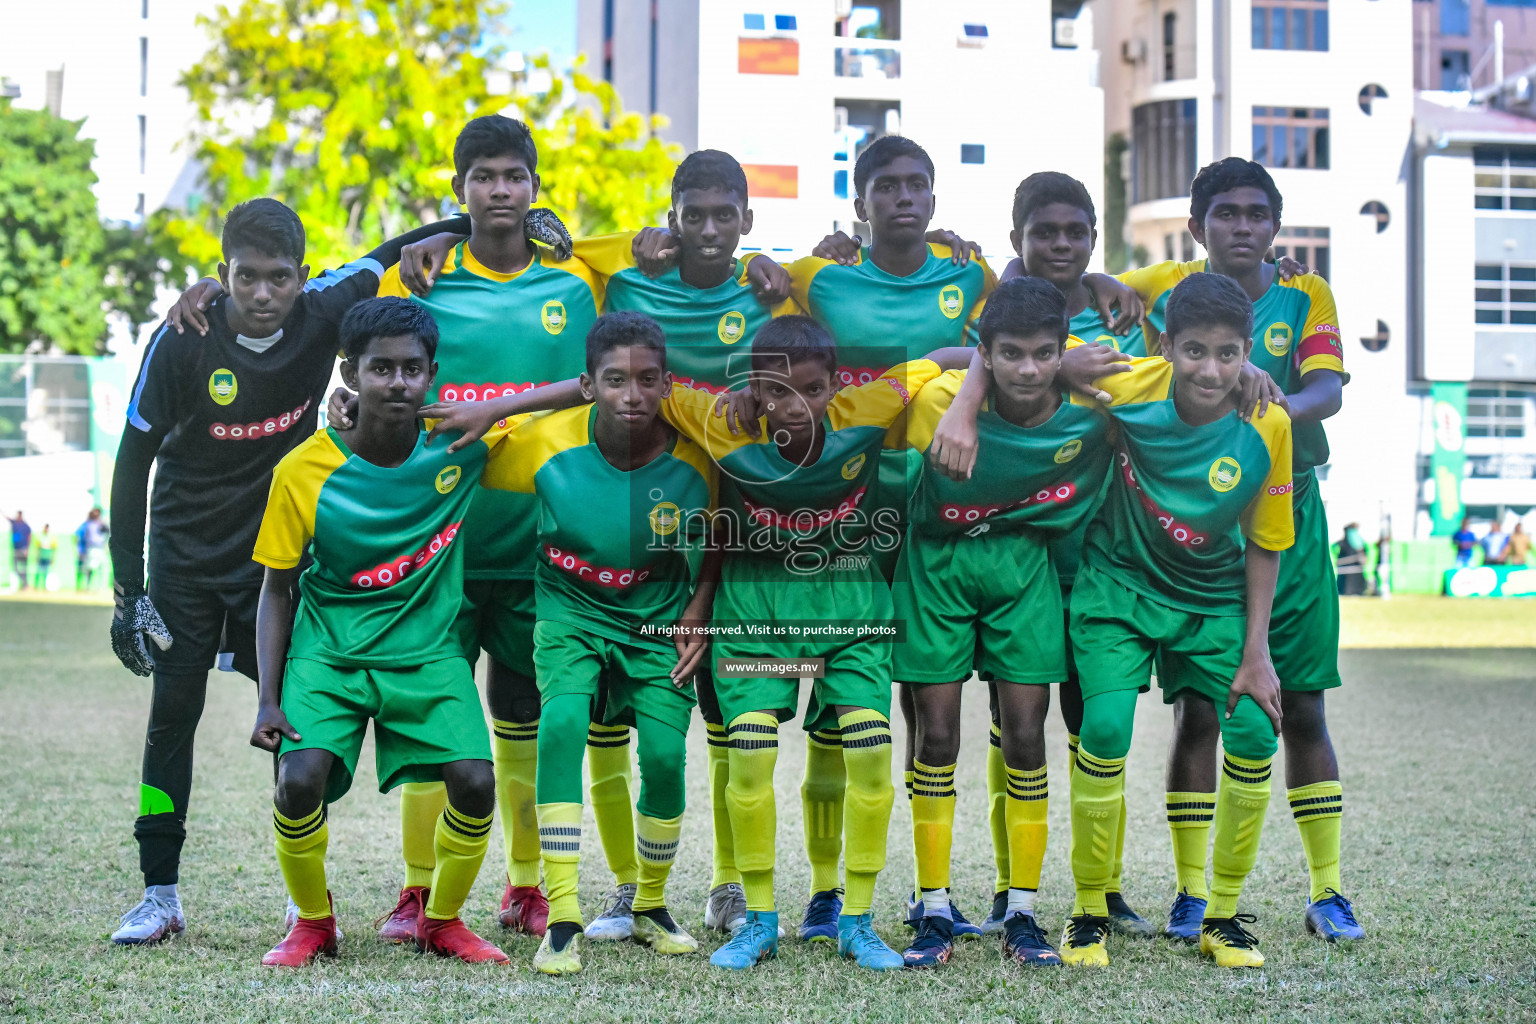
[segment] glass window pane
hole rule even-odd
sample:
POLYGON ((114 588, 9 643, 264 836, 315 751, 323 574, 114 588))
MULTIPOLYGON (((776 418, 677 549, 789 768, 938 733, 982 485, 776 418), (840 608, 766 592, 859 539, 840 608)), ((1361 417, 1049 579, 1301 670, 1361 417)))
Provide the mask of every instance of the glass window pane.
POLYGON ((1479 302, 1489 302, 1498 303, 1503 301, 1503 289, 1499 288, 1475 288, 1475 300, 1479 302))
POLYGON ((1284 49, 1286 41, 1286 35, 1287 11, 1283 8, 1271 8, 1271 30, 1270 37, 1273 48, 1284 49))
POLYGON ((1254 49, 1262 49, 1267 48, 1267 8, 1253 6, 1251 10, 1251 25, 1252 39, 1251 44, 1254 49))
POLYGON ((1512 173, 1509 177, 1509 187, 1513 189, 1536 189, 1536 175, 1524 173, 1512 173))
POLYGON ((1315 264, 1312 269, 1319 276, 1326 280, 1330 278, 1330 248, 1326 246, 1320 246, 1315 249, 1315 264))
POLYGON ((1308 20, 1307 11, 1300 9, 1293 9, 1291 13, 1290 26, 1291 30, 1289 50, 1307 50, 1307 28, 1308 20))
POLYGON ((1536 210, 1536 196, 1528 196, 1516 195, 1510 197, 1509 204, 1509 209, 1514 210, 1536 210))
POLYGON ((749 31, 761 31, 765 29, 765 16, 762 14, 749 14, 743 14, 743 20, 744 28, 749 31))
POLYGON ((1508 322, 1512 324, 1536 324, 1536 310, 1532 310, 1517 309, 1511 311, 1508 322))
POLYGON ((1475 198, 1475 209, 1503 210, 1504 206, 1502 197, 1494 195, 1477 195, 1475 198))
POLYGON ((1272 133, 1273 150, 1271 167, 1286 167, 1290 166, 1288 159, 1288 131, 1283 125, 1276 125, 1272 133))
POLYGON ((1253 160, 1265 166, 1274 166, 1269 159, 1267 141, 1267 127, 1256 123, 1252 128, 1253 160))
POLYGON ((1503 323, 1503 315, 1501 310, 1495 309, 1477 309, 1475 322, 1482 324, 1498 324, 1503 323))
POLYGON ((1326 126, 1316 129, 1313 138, 1313 167, 1320 169, 1326 169, 1330 168, 1329 147, 1329 130, 1326 126))
POLYGON ((1329 47, 1328 26, 1328 12, 1325 6, 1324 8, 1313 11, 1312 22, 1313 37, 1312 42, 1312 49, 1319 51, 1327 51, 1329 47))
POLYGON ((1511 167, 1520 167, 1525 168, 1536 167, 1536 154, 1527 149, 1519 149, 1508 152, 1507 161, 1511 167))
POLYGON ((1536 290, 1513 288, 1509 290, 1509 301, 1513 303, 1536 303, 1536 290))
POLYGON ((1291 131, 1293 144, 1293 166, 1300 168, 1309 167, 1309 141, 1310 130, 1304 127, 1293 127, 1291 131))
POLYGON ((1475 174, 1475 186, 1479 188, 1486 188, 1501 189, 1504 184, 1504 178, 1502 173, 1495 173, 1479 172, 1475 174))
MULTIPOLYGON (((1490 265, 1484 264, 1475 266, 1475 276, 1477 280, 1492 281, 1503 281, 1503 265, 1490 265)), ((1518 268, 1511 268, 1513 272, 1518 268)))
POLYGON ((789 15, 775 14, 775 24, 776 30, 783 31, 795 31, 797 28, 797 17, 794 15, 789 15))
MULTIPOLYGON (((1512 266, 1508 268, 1508 279, 1514 281, 1536 281, 1536 266, 1512 266)), ((1500 268, 1494 267, 1495 271, 1500 268)))

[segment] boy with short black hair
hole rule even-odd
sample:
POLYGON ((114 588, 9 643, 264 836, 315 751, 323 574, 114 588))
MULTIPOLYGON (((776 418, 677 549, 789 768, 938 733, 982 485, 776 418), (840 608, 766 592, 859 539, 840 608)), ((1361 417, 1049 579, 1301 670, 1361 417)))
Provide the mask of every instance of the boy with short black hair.
MULTIPOLYGON (((1288 796, 1309 866, 1309 899, 1304 918, 1307 930, 1328 941, 1365 938, 1349 900, 1342 895, 1339 866, 1342 795, 1338 764, 1327 728, 1324 694, 1341 683, 1338 665, 1339 612, 1327 523, 1314 467, 1328 461, 1329 446, 1322 422, 1341 408, 1345 377, 1336 306, 1328 284, 1313 273, 1286 278, 1284 270, 1264 261, 1281 223, 1282 198, 1266 168, 1233 156, 1203 167, 1191 184, 1190 232, 1209 253, 1209 260, 1158 264, 1125 276, 1148 302, 1149 332, 1162 325, 1172 288, 1206 269, 1238 281, 1252 304, 1255 324, 1251 360, 1285 392, 1282 404, 1294 426, 1294 508, 1296 544, 1282 556, 1270 632, 1274 662, 1281 684, 1288 796)), ((1206 854, 1214 787, 1217 722, 1210 709, 1196 698, 1183 696, 1175 672, 1167 671, 1163 695, 1178 706, 1167 776, 1169 818, 1179 885, 1166 933, 1193 942, 1206 897, 1206 854)))
POLYGON ((445 784, 449 796, 435 826, 435 864, 430 897, 419 906, 413 936, 419 949, 472 962, 507 963, 507 955, 466 928, 457 916, 485 855, 496 797, 490 749, 472 673, 451 631, 462 593, 462 524, 492 447, 482 442, 451 453, 446 445, 429 446, 416 418, 436 373, 437 324, 422 307, 393 297, 359 303, 341 324, 342 379, 360 394, 355 426, 318 431, 278 464, 253 558, 266 567, 258 624, 261 696, 252 744, 279 754, 273 816, 278 860, 298 917, 287 937, 262 959, 263 965, 296 967, 336 951, 336 922, 325 880, 328 808, 349 789, 368 720, 373 718, 380 789, 430 781, 445 784), (300 577, 300 561, 312 544, 314 564, 300 577), (294 587, 303 595, 293 616, 294 587))
POLYGON ((1236 906, 1243 882, 1255 861, 1269 794, 1269 772, 1280 724, 1279 685, 1268 652, 1269 620, 1281 552, 1294 542, 1290 501, 1292 458, 1289 418, 1275 407, 1245 423, 1238 415, 1238 378, 1251 346, 1252 308, 1238 284, 1217 274, 1199 274, 1180 284, 1168 304, 1168 330, 1159 341, 1163 356, 1134 360, 1129 371, 1100 379, 1122 437, 1108 493, 1088 532, 1083 565, 1073 589, 1069 630, 1084 700, 1083 724, 1072 776, 1072 864, 1078 894, 1061 950, 1067 964, 1107 966, 1108 889, 1136 701, 1156 658, 1163 687, 1175 678, 1204 701, 1223 706, 1224 780, 1214 800, 1216 885, 1201 928, 1200 949, 1225 967, 1260 966, 1264 961, 1236 906))
POLYGON ((208 308, 194 319, 204 334, 183 334, 176 311, 153 334, 134 385, 113 476, 111 549, 117 609, 111 625, 112 650, 132 673, 154 677, 135 830, 146 893, 111 936, 118 944, 151 944, 183 929, 185 920, 176 887, 192 780, 193 741, 204 703, 208 670, 216 664, 255 677, 256 606, 262 578, 250 557, 274 466, 311 433, 336 359, 338 325, 350 306, 373 293, 406 244, 423 239, 441 246, 457 220, 430 225, 386 242, 362 258, 308 281, 304 228, 295 213, 274 199, 261 197, 230 209, 223 227, 219 285, 206 279, 190 289, 177 309, 196 305, 195 294, 208 308), (150 515, 148 578, 144 566, 146 512, 150 515), (154 496, 145 501, 151 466, 156 466, 154 496))
MULTIPOLYGON (((895 677, 913 691, 917 728, 912 803, 922 916, 916 938, 904 955, 908 967, 936 967, 951 958, 954 928, 949 901, 949 854, 952 839, 962 686, 974 669, 990 680, 1000 715, 993 740, 1004 775, 1003 858, 1011 876, 1000 881, 1005 957, 1029 967, 1062 963, 1035 920, 1034 905, 1046 843, 1047 790, 1044 727, 1051 685, 1068 677, 1062 631, 1044 626, 1062 619, 1061 593, 1048 550, 1050 539, 1071 534, 1095 507, 1109 468, 1108 418, 1094 404, 1065 395, 1055 376, 1068 335, 1067 300, 1054 284, 1031 276, 1007 282, 992 293, 980 322, 982 374, 988 382, 988 406, 977 419, 980 443, 976 473, 959 483, 925 466, 911 507, 912 521, 893 588, 897 620, 906 626, 906 641, 894 648, 895 677)), ((908 412, 907 444, 923 452, 968 374, 953 370, 924 387, 908 412)))

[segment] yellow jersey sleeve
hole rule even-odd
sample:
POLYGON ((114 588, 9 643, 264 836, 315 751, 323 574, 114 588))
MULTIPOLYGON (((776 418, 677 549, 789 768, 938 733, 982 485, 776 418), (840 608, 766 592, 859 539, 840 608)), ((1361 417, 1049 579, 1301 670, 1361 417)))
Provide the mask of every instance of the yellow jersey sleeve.
POLYGON ((637 266, 633 256, 633 242, 638 232, 621 232, 578 239, 573 244, 574 256, 588 267, 592 273, 606 284, 607 279, 622 271, 637 266))
POLYGON ((868 383, 839 391, 828 406, 827 415, 833 430, 856 426, 877 426, 888 429, 904 413, 907 407, 926 384, 942 374, 939 365, 925 358, 899 364, 868 383))
MULTIPOLYGON (((403 284, 400 278, 399 264, 397 263, 387 268, 380 278, 379 285, 376 293, 376 297, 391 297, 412 298, 412 293, 403 284)), ((439 277, 451 273, 458 268, 458 256, 463 244, 450 250, 444 266, 439 273, 439 277)))
POLYGON ((718 470, 714 462, 705 451, 695 444, 685 436, 680 436, 672 452, 674 457, 692 466, 707 482, 709 494, 709 508, 712 513, 718 506, 718 470))
POLYGON ((838 265, 832 261, 812 256, 807 256, 793 262, 787 268, 791 278, 791 291, 792 299, 803 310, 809 314, 811 307, 809 295, 814 277, 826 267, 838 265))
MULTIPOLYGON (((967 370, 950 370, 941 374, 922 387, 908 408, 902 446, 926 452, 932 443, 939 422, 954 400, 967 376, 967 370)), ((897 447, 888 440, 887 447, 897 447)))
POLYGON ((1326 281, 1314 274, 1307 274, 1283 283, 1306 293, 1311 303, 1295 354, 1301 376, 1315 369, 1326 369, 1347 376, 1344 369, 1342 343, 1335 300, 1326 281))
POLYGON ((1249 541, 1270 551, 1282 551, 1294 545, 1292 461, 1292 431, 1288 415, 1277 406, 1271 405, 1262 417, 1257 414, 1257 405, 1250 423, 1262 436, 1270 455, 1271 466, 1262 488, 1242 515, 1242 530, 1249 541))
POLYGON ((1110 407, 1164 400, 1169 396, 1172 384, 1172 364, 1161 356, 1135 357, 1129 363, 1130 371, 1108 374, 1095 380, 1094 384, 1111 396, 1110 407))
POLYGON ((568 449, 585 445, 589 440, 588 424, 592 406, 588 404, 554 412, 516 417, 496 434, 489 432, 483 439, 490 447, 480 485, 488 489, 535 494, 535 479, 539 470, 554 456, 568 449))
POLYGON ((747 445, 764 442, 767 437, 765 421, 760 419, 760 435, 757 439, 745 434, 731 434, 725 417, 713 414, 717 397, 714 393, 690 388, 674 383, 660 405, 660 414, 681 435, 716 461, 747 445))
POLYGON ((345 463, 346 457, 335 444, 327 430, 321 429, 284 457, 274 469, 267 503, 252 556, 257 563, 276 569, 297 568, 314 534, 317 502, 321 489, 332 472, 345 463))
POLYGON ((1136 291, 1148 306, 1152 305, 1161 294, 1170 290, 1186 277, 1203 269, 1204 261, 1179 262, 1175 261, 1164 261, 1117 275, 1116 280, 1136 291))

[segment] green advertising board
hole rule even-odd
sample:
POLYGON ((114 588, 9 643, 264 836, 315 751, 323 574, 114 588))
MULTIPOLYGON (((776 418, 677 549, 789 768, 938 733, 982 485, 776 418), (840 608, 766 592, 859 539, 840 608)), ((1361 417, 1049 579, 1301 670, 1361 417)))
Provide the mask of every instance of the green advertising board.
POLYGON ((1463 513, 1460 489, 1465 467, 1465 421, 1467 402, 1467 386, 1465 382, 1434 382, 1431 386, 1434 447, 1430 469, 1433 491, 1430 507, 1434 536, 1449 536, 1458 529, 1463 513))

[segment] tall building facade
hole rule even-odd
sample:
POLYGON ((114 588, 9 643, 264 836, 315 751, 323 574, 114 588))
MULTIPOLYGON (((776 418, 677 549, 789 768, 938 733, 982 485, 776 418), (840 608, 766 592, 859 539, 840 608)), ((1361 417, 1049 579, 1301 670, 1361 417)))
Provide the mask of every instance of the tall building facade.
POLYGON ((1412 0, 1106 0, 1097 13, 1108 129, 1130 143, 1123 164, 1128 202, 1127 239, 1139 262, 1203 257, 1187 230, 1189 181, 1201 166, 1228 155, 1257 160, 1269 168, 1285 200, 1276 251, 1302 260, 1326 276, 1337 299, 1350 381, 1342 412, 1328 422, 1333 458, 1319 473, 1334 532, 1355 521, 1374 539, 1378 523, 1406 536, 1418 508, 1415 471, 1420 404, 1411 393, 1410 310, 1407 268, 1412 217, 1407 167, 1413 121, 1412 0))
POLYGON ((977 240, 991 257, 1008 256, 1012 191, 1023 177, 1039 169, 1063 170, 1081 179, 1103 208, 1103 99, 1089 11, 1079 5, 1045 0, 695 0, 579 0, 578 48, 589 55, 588 71, 614 83, 627 108, 663 114, 671 122, 662 134, 685 149, 718 148, 734 154, 748 169, 757 224, 747 243, 768 250, 803 253, 833 228, 855 230, 853 168, 859 152, 880 135, 897 133, 922 143, 935 161, 936 223, 977 240))

